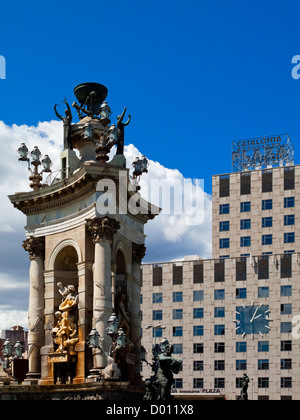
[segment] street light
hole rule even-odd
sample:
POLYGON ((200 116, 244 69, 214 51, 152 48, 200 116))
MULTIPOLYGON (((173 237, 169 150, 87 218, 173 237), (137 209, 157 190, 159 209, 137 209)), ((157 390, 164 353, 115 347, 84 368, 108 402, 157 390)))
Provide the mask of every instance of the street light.
POLYGON ((20 156, 18 161, 24 161, 28 162, 28 168, 31 172, 29 179, 31 181, 30 187, 35 191, 39 190, 42 186, 41 182, 43 173, 51 173, 52 162, 48 155, 45 155, 43 160, 41 160, 42 154, 37 146, 34 147, 30 154, 31 162, 29 156, 29 150, 23 142, 18 150, 20 156), (42 165, 43 169, 39 174, 38 167, 42 165), (30 165, 32 165, 35 169, 31 170, 30 165))

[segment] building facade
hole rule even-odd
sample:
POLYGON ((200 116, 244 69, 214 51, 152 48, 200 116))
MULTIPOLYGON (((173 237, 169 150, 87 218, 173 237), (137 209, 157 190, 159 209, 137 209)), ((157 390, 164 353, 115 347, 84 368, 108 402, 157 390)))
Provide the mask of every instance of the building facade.
POLYGON ((213 258, 228 257, 238 257, 250 254, 254 256, 272 254, 279 254, 299 250, 300 226, 299 222, 300 214, 299 210, 300 190, 300 165, 283 167, 214 176, 212 181, 213 185, 212 192, 213 196, 212 205, 213 258))
MULTIPOLYGON (((186 258, 183 262, 143 265, 142 274, 143 344, 149 355, 153 343, 161 337, 170 337, 174 345, 175 357, 183 357, 183 370, 175 379, 174 387, 179 392, 200 393, 204 390, 218 391, 229 399, 235 399, 240 396, 242 376, 246 373, 250 378, 249 399, 300 399, 300 345, 298 329, 300 310, 300 242, 299 228, 300 224, 300 165, 285 164, 279 161, 275 167, 261 165, 252 170, 214 176, 212 182, 212 260, 186 258)), ((149 368, 144 366, 144 378, 151 374, 149 368)))

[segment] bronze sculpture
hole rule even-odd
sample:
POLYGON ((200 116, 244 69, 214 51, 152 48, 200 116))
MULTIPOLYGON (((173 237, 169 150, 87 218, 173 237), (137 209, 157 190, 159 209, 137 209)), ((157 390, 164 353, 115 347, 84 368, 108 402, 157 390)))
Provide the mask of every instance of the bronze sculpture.
POLYGON ((72 114, 71 109, 69 105, 65 99, 62 103, 65 103, 67 107, 65 111, 65 117, 63 117, 58 113, 56 108, 59 104, 55 104, 54 109, 56 116, 63 121, 64 133, 64 150, 67 149, 73 150, 73 148, 71 136, 71 132, 72 114))
POLYGON ((246 401, 248 400, 248 388, 250 380, 246 373, 244 375, 242 381, 241 398, 241 400, 246 401))
POLYGON ((125 123, 123 123, 123 120, 127 109, 125 106, 123 113, 117 117, 117 150, 116 154, 119 155, 123 155, 124 153, 124 146, 125 130, 125 126, 129 125, 129 124, 131 120, 131 115, 128 115, 128 121, 125 123))

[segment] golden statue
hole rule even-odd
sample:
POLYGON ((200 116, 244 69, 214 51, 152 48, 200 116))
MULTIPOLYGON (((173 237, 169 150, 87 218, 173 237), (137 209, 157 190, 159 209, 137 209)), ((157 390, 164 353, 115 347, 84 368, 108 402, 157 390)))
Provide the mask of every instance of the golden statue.
POLYGON ((59 290, 63 297, 63 301, 59 307, 59 311, 55 313, 57 320, 56 328, 55 326, 52 330, 52 335, 54 343, 58 346, 56 352, 58 353, 68 351, 73 351, 76 344, 79 340, 77 332, 77 316, 78 296, 76 290, 74 286, 68 286, 68 288, 65 288, 62 294, 62 287, 61 283, 58 283, 59 290))

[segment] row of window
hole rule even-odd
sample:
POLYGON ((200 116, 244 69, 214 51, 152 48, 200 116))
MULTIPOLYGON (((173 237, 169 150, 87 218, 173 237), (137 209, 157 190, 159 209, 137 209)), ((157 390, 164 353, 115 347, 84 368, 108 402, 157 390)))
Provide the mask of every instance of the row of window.
MULTIPOLYGON (((262 193, 273 192, 273 170, 264 170, 262 172, 261 187, 262 193)), ((291 190, 295 189, 295 168, 285 168, 284 173, 283 186, 284 190, 291 190)), ((251 194, 251 171, 246 173, 241 173, 240 178, 240 195, 246 195, 251 194)), ((230 197, 230 175, 220 175, 219 192, 219 197, 230 197)))
MULTIPOLYGON (((270 348, 269 341, 258 341, 258 353, 268 353, 270 348)), ((292 340, 281 340, 281 352, 288 352, 292 351, 292 340)), ((241 342, 236 342, 236 353, 247 353, 248 345, 246 341, 241 342)), ((193 354, 204 354, 204 343, 193 343, 193 354)), ((214 353, 225 353, 225 342, 214 343, 214 353)), ((208 349, 210 354, 211 350, 208 349)))
MULTIPOLYGON (((217 336, 224 336, 226 331, 226 329, 225 324, 217 324, 219 325, 214 325, 214 335, 217 336)), ((281 334, 290 333, 292 332, 292 323, 290 322, 281 322, 280 330, 281 334)), ((202 325, 195 325, 197 326, 193 326, 193 336, 196 337, 200 337, 204 336, 204 326, 202 325)), ((163 329, 161 328, 157 328, 153 329, 153 337, 160 338, 162 338, 163 334, 163 329)), ((182 334, 182 330, 178 327, 174 327, 175 329, 173 334, 177 334, 178 335, 174 335, 178 337, 181 332, 182 334)), ((173 319, 175 320, 182 319, 181 314, 177 318, 178 314, 173 312, 173 319)), ((161 319, 158 320, 162 320, 162 317, 161 319)), ((239 334, 238 331, 237 334, 239 334)))
MULTIPOLYGON (((280 363, 281 370, 291 370, 292 368, 292 359, 282 359, 281 358, 280 363)), ((226 364, 225 360, 215 360, 214 365, 214 370, 217 371, 225 371, 226 369, 226 364)), ((269 360, 267 359, 259 359, 258 362, 258 370, 269 370, 270 364, 269 360)), ((247 360, 236 360, 236 371, 247 371, 247 360)), ((204 362, 202 361, 194 361, 193 364, 193 370, 196 371, 204 371, 204 362)))
MULTIPOLYGON (((292 297, 292 285, 285 285, 280 287, 281 297, 292 297)), ((268 285, 263 287, 258 287, 258 298, 269 298, 269 289, 268 285)), ((243 299, 247 298, 247 288, 236 288, 236 299, 243 299)), ((195 302, 204 301, 204 291, 200 290, 193 292, 193 301, 195 302)), ((225 289, 217 289, 214 294, 215 300, 225 300, 225 289)), ((173 292, 173 303, 183 303, 183 292, 173 292)), ((153 293, 153 304, 159 304, 163 303, 163 293, 153 293)), ((222 313, 225 312, 225 308, 215 308, 215 317, 223 317, 222 313)), ((194 318, 199 318, 200 309, 194 309, 194 318)), ((161 311, 152 311, 158 314, 161 311)), ((182 309, 178 309, 178 311, 183 311, 182 309)), ((142 294, 141 296, 141 304, 142 302, 142 294)), ((156 320, 160 320, 157 317, 156 320)))
MULTIPOLYGON (((295 224, 295 216, 296 215, 293 214, 289 215, 285 215, 284 218, 284 226, 294 226, 295 224)), ((262 228, 272 228, 273 226, 273 217, 263 217, 262 220, 262 228)), ((251 219, 242 219, 240 222, 240 229, 243 230, 250 230, 251 228, 251 219)), ((230 231, 230 221, 221 221, 219 225, 219 228, 220 232, 225 232, 230 231)))
MULTIPOLYGON (((252 202, 249 201, 245 202, 241 202, 240 205, 240 209, 241 213, 246 213, 251 212, 251 203, 252 202)), ((284 198, 284 208, 294 208, 295 206, 295 197, 288 197, 284 198)), ((267 200, 262 200, 262 209, 263 211, 268 210, 272 210, 273 208, 273 200, 271 199, 265 199, 267 200)), ((219 208, 219 214, 222 215, 226 215, 230 214, 230 204, 221 204, 219 208)))
MULTIPOLYGON (((263 255, 265 256, 255 258, 254 263, 254 268, 259 280, 262 279, 269 279, 269 255, 263 255)), ((293 274, 292 271, 292 255, 289 253, 279 257, 277 266, 276 267, 280 272, 281 278, 291 278, 293 274)), ((246 254, 240 259, 236 259, 236 281, 247 281, 247 258, 248 254, 246 254)), ((214 282, 225 282, 225 259, 214 260, 214 282)), ((192 275, 194 284, 200 284, 204 283, 204 278, 205 276, 203 263, 196 263, 193 267, 192 275)), ((155 265, 153 268, 153 286, 162 286, 163 282, 163 265, 155 265)), ((173 285, 183 285, 183 265, 173 265, 173 285)))
MULTIPOLYGON (((281 388, 284 389, 293 387, 293 381, 291 377, 281 377, 281 388)), ((225 389, 226 385, 225 378, 214 378, 214 389, 225 389)), ((270 380, 271 379, 263 377, 265 378, 258 378, 258 389, 264 389, 269 388, 270 380)), ((204 378, 193 378, 193 389, 204 389, 204 378)), ((183 380, 177 377, 174 381, 174 388, 179 389, 183 389, 183 380)), ((243 378, 236 378, 236 389, 242 388, 242 384, 243 378)), ((292 397, 281 397, 284 399, 289 399, 292 397)), ((264 395, 263 399, 267 398, 264 395)))
MULTIPOLYGON (((295 232, 287 232, 289 233, 284 233, 284 244, 288 244, 295 243, 295 232)), ((271 234, 265 234, 267 235, 262 235, 262 244, 263 246, 268 245, 272 245, 273 243, 273 235, 271 234)), ((245 236, 240 238, 240 247, 250 247, 251 245, 251 236, 245 236)), ((221 238, 219 242, 219 245, 220 249, 229 249, 230 247, 230 238, 221 238)))

